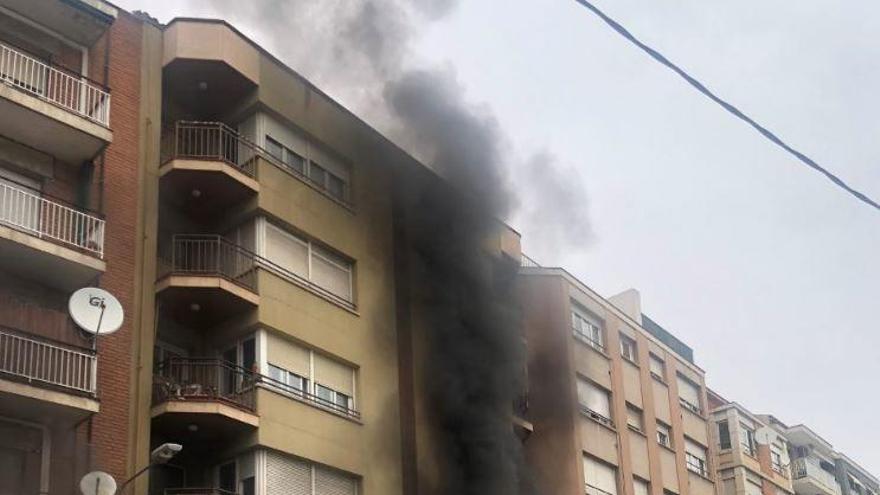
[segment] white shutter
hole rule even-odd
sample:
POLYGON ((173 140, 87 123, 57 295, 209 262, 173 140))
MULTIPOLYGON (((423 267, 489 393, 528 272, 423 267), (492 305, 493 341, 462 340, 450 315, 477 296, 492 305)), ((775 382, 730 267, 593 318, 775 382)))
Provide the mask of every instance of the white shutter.
POLYGON ((311 466, 307 463, 269 450, 266 455, 267 468, 266 475, 266 495, 312 495, 311 466))
POLYGON ((265 256, 268 260, 277 265, 304 278, 308 279, 308 246, 306 242, 270 224, 265 223, 266 227, 265 243, 266 242, 265 256))
POLYGON ((677 377, 679 397, 693 405, 699 407, 701 402, 700 397, 699 387, 692 383, 688 380, 680 376, 677 377))
POLYGON ((643 430, 643 415, 641 411, 631 406, 627 406, 627 424, 641 431, 643 430))
POLYGON ((321 467, 315 467, 316 478, 315 483, 315 495, 356 495, 356 483, 355 479, 344 474, 321 467))
POLYGON ((344 299, 350 301, 352 298, 350 269, 350 263, 318 247, 313 245, 312 266, 312 273, 311 280, 319 286, 344 299))
POLYGON ((332 360, 315 352, 314 357, 315 376, 314 378, 315 382, 326 386, 336 391, 347 395, 353 398, 353 373, 352 368, 332 360))
POLYGON ((649 495, 649 487, 647 482, 640 479, 634 478, 634 495, 649 495))
POLYGON ((269 363, 299 375, 303 377, 311 379, 310 372, 310 354, 309 350, 297 344, 274 335, 269 334, 267 349, 267 359, 269 363))
POLYGON ((613 495, 617 495, 616 471, 613 467, 596 460, 591 457, 584 456, 583 460, 584 466, 584 475, 586 484, 599 489, 605 492, 613 495))
POLYGON ((578 397, 580 404, 594 412, 599 414, 607 418, 611 419, 610 408, 610 402, 609 393, 603 389, 586 380, 579 378, 577 383, 578 389, 578 397))

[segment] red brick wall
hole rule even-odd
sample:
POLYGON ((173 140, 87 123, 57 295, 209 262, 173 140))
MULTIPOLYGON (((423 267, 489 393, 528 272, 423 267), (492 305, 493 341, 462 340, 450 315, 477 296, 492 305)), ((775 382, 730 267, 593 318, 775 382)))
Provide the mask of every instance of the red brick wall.
MULTIPOLYGON (((114 294, 125 308, 127 316, 122 328, 115 334, 101 338, 99 343, 98 386, 101 412, 93 419, 93 436, 94 468, 109 472, 120 481, 126 479, 128 459, 130 388, 130 378, 132 371, 132 317, 134 313, 135 261, 134 256, 136 243, 138 178, 139 93, 142 28, 141 23, 123 11, 110 29, 109 84, 112 96, 110 121, 114 140, 105 153, 103 190, 104 194, 104 212, 107 220, 105 246, 107 269, 99 284, 114 294)), ((104 39, 91 52, 97 56, 89 62, 94 74, 100 80, 103 70, 104 39)), ((97 171, 95 180, 101 179, 97 171)))

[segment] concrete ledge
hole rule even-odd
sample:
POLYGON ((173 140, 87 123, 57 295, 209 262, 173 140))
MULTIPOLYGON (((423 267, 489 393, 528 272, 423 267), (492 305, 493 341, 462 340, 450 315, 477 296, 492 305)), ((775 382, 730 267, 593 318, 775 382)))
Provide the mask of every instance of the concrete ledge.
POLYGON ((52 286, 64 289, 78 288, 106 270, 106 262, 96 257, 56 243, 45 240, 28 233, 0 224, 0 265, 5 269, 24 277, 38 279, 52 286))
POLYGON ((210 401, 180 400, 178 401, 167 401, 155 406, 151 410, 151 417, 154 418, 161 415, 166 414, 182 413, 187 414, 213 414, 218 415, 255 427, 259 427, 259 417, 255 414, 247 412, 220 402, 210 401))
POLYGON ((99 412, 99 402, 92 398, 71 393, 66 393, 56 390, 44 388, 25 383, 10 380, 0 377, 0 393, 6 393, 37 400, 64 407, 81 410, 85 412, 94 413, 99 412))
POLYGON ((159 174, 160 178, 171 172, 176 170, 199 171, 222 174, 240 183, 255 192, 259 192, 260 188, 259 183, 254 178, 250 177, 238 169, 223 161, 202 160, 180 159, 174 159, 162 165, 159 169, 159 174))
POLYGON ((260 301, 260 296, 248 290, 221 277, 170 275, 159 280, 156 284, 156 290, 157 293, 169 288, 182 288, 219 289, 227 292, 248 302, 253 305, 259 305, 260 301))

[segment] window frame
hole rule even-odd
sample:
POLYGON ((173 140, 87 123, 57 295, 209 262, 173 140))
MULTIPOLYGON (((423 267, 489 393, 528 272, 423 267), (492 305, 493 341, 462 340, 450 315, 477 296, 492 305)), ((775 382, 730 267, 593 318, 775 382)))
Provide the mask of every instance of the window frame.
POLYGON ((638 360, 638 349, 636 340, 622 333, 619 336, 621 357, 633 364, 636 364, 638 360))
POLYGON ((269 133, 264 134, 265 149, 269 155, 276 158, 284 168, 291 171, 327 195, 346 204, 350 204, 351 167, 346 164, 340 164, 347 169, 350 175, 347 179, 336 174, 312 158, 310 150, 312 146, 310 142, 306 143, 308 150, 305 156, 291 149, 269 133), (329 186, 331 176, 338 180, 342 185, 341 196, 335 195, 329 186), (291 155, 295 156, 303 166, 301 171, 291 166, 291 155), (312 175, 312 167, 322 170, 322 181, 317 181, 312 175), (281 157, 268 150, 270 141, 273 146, 280 147, 281 157))
POLYGON ((709 467, 708 458, 709 460, 709 452, 707 448, 691 439, 687 438, 685 440, 685 454, 686 466, 688 470, 702 477, 708 477, 709 467), (699 449, 702 456, 695 454, 690 447, 695 447, 699 449))
POLYGON ((657 423, 656 436, 658 444, 669 449, 673 449, 672 434, 672 430, 671 426, 664 423, 658 420, 657 423), (665 437, 665 441, 661 440, 665 437))
POLYGON ((730 428, 728 419, 724 419, 716 422, 716 429, 718 434, 719 442, 719 449, 724 450, 728 450, 732 448, 732 439, 730 433, 730 428), (724 430, 722 433, 722 425, 724 430))
POLYGON ((595 317, 587 310, 572 300, 571 307, 571 326, 575 337, 602 352, 606 353, 604 329, 604 325, 600 318, 595 317), (588 333, 581 327, 586 327, 588 333))

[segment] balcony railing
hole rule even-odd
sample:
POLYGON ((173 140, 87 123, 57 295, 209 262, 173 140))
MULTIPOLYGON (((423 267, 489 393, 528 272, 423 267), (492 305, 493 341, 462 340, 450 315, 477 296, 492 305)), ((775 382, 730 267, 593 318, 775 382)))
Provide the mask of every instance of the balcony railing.
POLYGON ((323 398, 319 396, 264 375, 260 375, 258 380, 262 383, 289 396, 311 403, 320 407, 351 418, 360 419, 360 413, 353 409, 341 405, 323 398))
POLYGON ((792 479, 797 480, 808 478, 813 479, 833 493, 838 494, 841 492, 839 485, 836 480, 835 476, 821 468, 817 460, 809 458, 799 458, 793 460, 791 465, 792 479))
POLYGON ((255 177, 256 157, 269 155, 254 143, 240 135, 233 129, 222 123, 216 122, 178 121, 166 130, 163 142, 163 162, 174 159, 208 160, 225 162, 250 177, 255 177))
POLYGON ((249 370, 220 359, 210 358, 171 358, 159 364, 154 380, 153 403, 157 404, 168 401, 207 401, 222 402, 247 411, 255 411, 254 385, 259 375, 249 370))
POLYGON ((0 375, 11 375, 19 379, 82 393, 94 394, 96 390, 96 371, 97 361, 94 352, 87 350, 49 341, 35 336, 26 335, 4 327, 0 327, 0 375))
POLYGON ((540 268, 539 264, 531 258, 523 253, 521 253, 521 267, 536 268, 540 268))
POLYGON ((166 274, 194 276, 212 276, 221 277, 256 293, 257 292, 256 255, 252 252, 227 240, 220 235, 198 235, 178 234, 173 236, 170 252, 163 255, 167 264, 165 268, 166 274))
POLYGON ((41 196, 24 187, 17 187, 5 182, 0 182, 0 223, 42 238, 83 250, 102 258, 104 245, 105 221, 101 218, 51 200, 41 196))
POLYGON ((4 43, 0 43, 0 81, 57 105, 69 111, 105 126, 109 126, 110 106, 111 97, 109 90, 81 76, 62 68, 50 65, 4 43))
POLYGON ((164 491, 164 495, 238 495, 237 492, 233 492, 217 488, 191 488, 166 488, 164 491))

